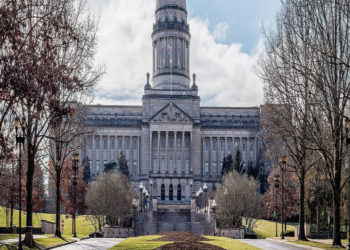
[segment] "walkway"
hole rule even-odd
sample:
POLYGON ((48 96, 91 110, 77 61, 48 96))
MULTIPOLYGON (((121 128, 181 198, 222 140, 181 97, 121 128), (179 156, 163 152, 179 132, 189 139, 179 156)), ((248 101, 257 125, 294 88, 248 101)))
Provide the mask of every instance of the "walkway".
POLYGON ((240 241, 248 244, 254 246, 258 247, 264 250, 298 250, 312 249, 314 250, 319 248, 315 248, 306 246, 299 246, 295 244, 283 242, 275 241, 277 240, 261 239, 242 239, 240 241))
POLYGON ((106 250, 123 241, 124 239, 115 238, 117 239, 104 238, 91 238, 89 239, 83 240, 64 246, 56 248, 54 249, 61 250, 106 250))

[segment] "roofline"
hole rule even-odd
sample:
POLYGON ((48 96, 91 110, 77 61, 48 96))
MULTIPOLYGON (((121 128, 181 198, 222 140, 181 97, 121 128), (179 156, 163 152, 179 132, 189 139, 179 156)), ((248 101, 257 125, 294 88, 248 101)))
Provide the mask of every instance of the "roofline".
POLYGON ((96 104, 98 105, 86 105, 86 107, 95 108, 96 106, 96 108, 100 107, 115 108, 143 108, 143 106, 141 105, 100 105, 96 104))
POLYGON ((200 109, 259 109, 257 110, 261 109, 257 106, 254 106, 252 107, 200 107, 200 109))

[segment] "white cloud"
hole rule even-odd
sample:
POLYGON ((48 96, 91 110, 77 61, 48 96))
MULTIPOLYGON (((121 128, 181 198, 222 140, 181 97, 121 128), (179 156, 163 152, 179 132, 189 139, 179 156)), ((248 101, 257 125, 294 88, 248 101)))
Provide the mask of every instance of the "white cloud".
MULTIPOLYGON (((105 104, 140 104, 146 79, 146 73, 152 71, 152 48, 151 35, 154 19, 155 1, 145 0, 112 0, 98 1, 98 6, 95 1, 90 4, 100 15, 97 63, 106 65, 106 73, 96 89, 96 97, 94 103, 105 104)), ((241 52, 241 44, 224 45, 217 42, 219 38, 224 39, 229 27, 222 24, 212 34, 208 27, 209 21, 196 17, 189 20, 192 34, 191 47, 191 71, 196 73, 203 106, 211 105, 226 106, 255 106, 261 104, 263 100, 263 85, 260 79, 256 76, 254 69, 263 45, 259 43, 251 55, 241 52)))
POLYGON ((229 24, 222 22, 223 23, 218 23, 215 27, 213 33, 213 35, 216 41, 221 42, 222 42, 226 41, 227 37, 227 33, 229 29, 229 24))

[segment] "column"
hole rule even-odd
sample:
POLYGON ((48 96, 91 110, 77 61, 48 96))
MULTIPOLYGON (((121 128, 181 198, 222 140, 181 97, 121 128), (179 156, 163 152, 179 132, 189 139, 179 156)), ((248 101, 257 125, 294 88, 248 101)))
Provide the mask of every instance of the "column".
POLYGON ((203 178, 205 171, 205 152, 206 154, 205 149, 205 138, 202 138, 202 160, 201 173, 203 178))
POLYGON ((126 153, 125 150, 125 136, 123 136, 122 139, 122 150, 125 154, 126 153))
POLYGON ((170 132, 166 131, 166 173, 169 173, 169 161, 168 153, 169 147, 168 148, 169 141, 169 137, 168 139, 169 135, 169 133, 170 132))
POLYGON ((111 159, 110 154, 110 144, 111 142, 109 134, 107 137, 107 162, 108 164, 111 160, 110 157, 111 159))
POLYGON ((141 170, 140 157, 141 149, 140 151, 141 147, 141 138, 139 135, 138 139, 137 152, 137 163, 138 169, 137 174, 140 179, 141 176, 141 170))
POLYGON ((153 131, 150 131, 150 148, 149 146, 150 150, 150 164, 149 168, 153 174, 155 171, 155 170, 153 166, 153 153, 154 155, 153 148, 153 131))
POLYGON ((160 165, 161 160, 160 157, 160 133, 162 132, 158 131, 157 130, 158 136, 158 152, 157 150, 158 154, 158 167, 157 165, 158 169, 158 172, 160 172, 160 168, 161 170, 160 165))
POLYGON ((209 176, 211 175, 212 171, 212 160, 213 156, 212 158, 213 150, 212 137, 210 137, 209 153, 209 160, 210 158, 209 163, 209 168, 208 172, 209 176))
POLYGON ((214 175, 215 178, 218 174, 219 165, 219 161, 221 149, 221 142, 219 137, 217 137, 217 155, 216 159, 217 157, 216 162, 216 173, 214 173, 215 177, 214 175))
POLYGON ((174 150, 173 154, 174 153, 173 166, 173 170, 174 172, 177 167, 177 161, 176 157, 177 149, 177 133, 178 132, 174 131, 174 143, 173 141, 174 145, 174 150))
POLYGON ((224 140, 224 157, 228 156, 227 155, 228 150, 227 149, 227 137, 225 137, 224 140))
POLYGON ((99 162, 100 166, 100 170, 99 172, 100 174, 103 170, 104 168, 104 161, 103 154, 104 152, 103 137, 104 136, 100 135, 100 158, 99 162))
POLYGON ((185 133, 186 132, 182 131, 182 146, 181 144, 182 148, 182 155, 181 159, 182 157, 181 168, 182 168, 181 172, 185 172, 185 153, 184 155, 185 151, 185 133))
POLYGON ((93 164, 91 171, 92 171, 91 175, 92 174, 96 173, 96 152, 95 139, 95 135, 92 135, 92 160, 91 158, 92 166, 93 164))
MULTIPOLYGON (((193 149, 192 147, 193 143, 192 130, 190 133, 190 138, 189 153, 189 170, 190 174, 193 174, 192 163, 192 153, 193 149)), ((192 196, 192 193, 191 194, 192 196)))

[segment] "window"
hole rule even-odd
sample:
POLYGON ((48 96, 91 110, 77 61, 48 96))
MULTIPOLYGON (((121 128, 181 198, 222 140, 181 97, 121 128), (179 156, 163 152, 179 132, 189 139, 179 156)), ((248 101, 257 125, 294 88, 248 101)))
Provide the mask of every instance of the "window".
POLYGON ((217 141, 216 140, 212 142, 213 144, 213 151, 216 152, 217 148, 217 141))
POLYGON ((254 152, 254 143, 252 140, 250 143, 250 152, 254 152))
POLYGON ((205 174, 208 174, 209 172, 209 164, 207 161, 205 164, 205 174))
POLYGON ((104 150, 107 150, 107 146, 108 140, 105 136, 105 138, 103 138, 104 150))
POLYGON ((232 141, 228 142, 228 151, 231 152, 232 152, 232 141))
POLYGON ((208 152, 209 152, 209 141, 207 140, 205 140, 205 151, 208 152))
POLYGON ((174 140, 171 136, 169 139, 169 145, 172 150, 174 147, 174 140))
POLYGON ((173 186, 174 185, 170 184, 169 189, 169 200, 173 201, 171 200, 173 200, 173 186))
POLYGON ((138 142, 137 139, 134 139, 133 142, 133 149, 136 150, 137 150, 137 146, 138 142))
POLYGON ((171 172, 173 169, 173 159, 170 159, 169 162, 171 172))
POLYGON ((158 139, 157 138, 153 138, 153 148, 158 148, 158 139))
POLYGON ((242 145, 243 147, 243 152, 246 152, 247 150, 247 142, 245 141, 244 140, 242 145))
POLYGON ((165 171, 165 158, 162 158, 161 165, 163 171, 165 171))
POLYGON ((92 150, 92 138, 89 138, 88 141, 88 149, 91 150, 92 150))
POLYGON ((120 138, 118 139, 119 143, 119 150, 122 150, 123 148, 123 143, 122 138, 120 138))
POLYGON ((179 183, 177 190, 177 200, 180 201, 181 199, 181 186, 179 183))
POLYGON ((220 141, 221 149, 221 151, 224 151, 225 149, 225 141, 220 141))
POLYGON ((137 161, 135 161, 133 162, 133 166, 134 176, 138 175, 137 174, 137 161))
POLYGON ((181 138, 177 138, 177 147, 180 148, 181 148, 181 138))
POLYGON ((157 169, 158 165, 158 160, 156 157, 153 162, 153 168, 156 169, 157 169))
POLYGON ((185 160, 185 168, 188 169, 189 169, 189 160, 185 160))
POLYGON ((185 145, 186 149, 189 149, 190 145, 190 138, 188 137, 186 137, 185 141, 185 145))
POLYGON ((95 141, 96 146, 96 150, 99 150, 100 148, 100 142, 99 138, 96 138, 95 141))
POLYGON ((161 200, 165 200, 165 186, 166 185, 162 184, 161 189, 161 200))
POLYGON ((213 164, 213 172, 216 173, 217 171, 216 172, 217 168, 217 164, 215 161, 213 164))
POLYGON ((111 149, 114 150, 115 148, 115 140, 114 136, 111 140, 111 149))
POLYGON ((125 149, 128 150, 130 149, 130 139, 126 139, 126 145, 125 149))
POLYGON ((165 137, 161 137, 161 147, 164 148, 166 147, 166 138, 165 137))
POLYGON ((238 141, 235 141, 234 144, 235 150, 238 150, 239 145, 238 141))
POLYGON ((100 165, 99 161, 96 161, 96 173, 99 173, 100 171, 100 165))

